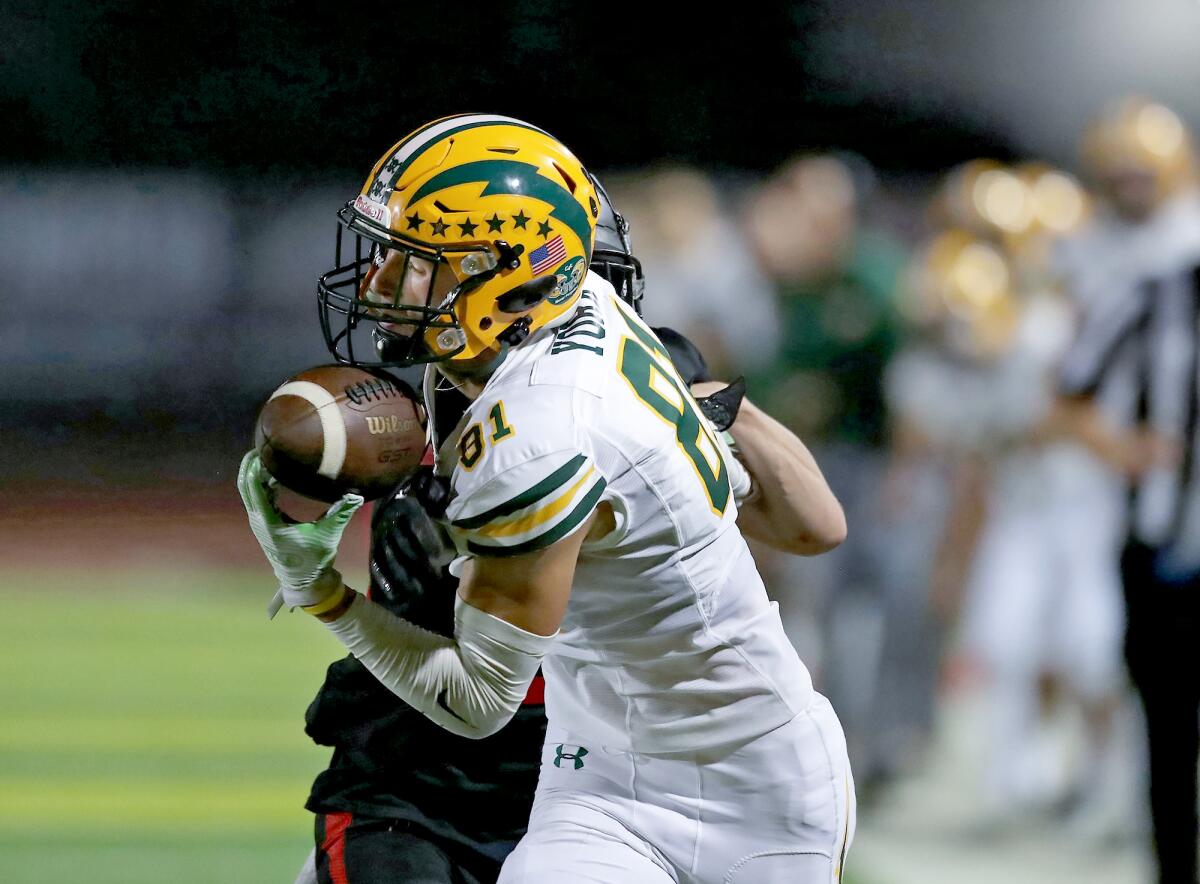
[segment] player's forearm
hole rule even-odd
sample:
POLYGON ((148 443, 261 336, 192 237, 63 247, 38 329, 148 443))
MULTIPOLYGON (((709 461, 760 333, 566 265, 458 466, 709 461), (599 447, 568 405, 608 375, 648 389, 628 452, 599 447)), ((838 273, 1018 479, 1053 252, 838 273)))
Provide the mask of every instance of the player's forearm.
POLYGON ((730 432, 737 443, 739 456, 753 477, 754 491, 740 509, 739 525, 748 536, 788 552, 803 555, 816 555, 838 546, 845 538, 847 529, 843 510, 824 478, 813 456, 796 436, 749 401, 744 401, 730 432))
POLYGON ((1058 397, 1046 421, 1047 434, 1071 439, 1082 445, 1103 461, 1110 463, 1118 461, 1121 441, 1119 432, 1105 420, 1102 412, 1091 398, 1058 397))
POLYGON ((1147 428, 1121 428, 1111 423, 1097 403, 1090 398, 1059 397, 1048 421, 1058 434, 1072 439, 1087 449, 1100 460, 1123 475, 1137 476, 1156 465, 1168 465, 1176 461, 1174 446, 1167 440, 1147 428))
POLYGON ((423 629, 352 593, 348 605, 337 618, 322 617, 333 634, 384 686, 443 728, 459 735, 479 739, 496 732, 509 721, 521 703, 553 637, 531 634, 459 600, 456 605, 456 637, 452 639, 423 629))

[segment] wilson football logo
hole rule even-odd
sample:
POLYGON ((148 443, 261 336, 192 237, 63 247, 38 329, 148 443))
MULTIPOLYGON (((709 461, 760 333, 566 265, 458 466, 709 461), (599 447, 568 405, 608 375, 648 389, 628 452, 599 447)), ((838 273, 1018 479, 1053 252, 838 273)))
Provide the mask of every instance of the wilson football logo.
POLYGON ((365 419, 369 433, 373 435, 392 434, 409 431, 417 427, 417 422, 410 419, 406 420, 393 415, 386 416, 366 416, 365 419))

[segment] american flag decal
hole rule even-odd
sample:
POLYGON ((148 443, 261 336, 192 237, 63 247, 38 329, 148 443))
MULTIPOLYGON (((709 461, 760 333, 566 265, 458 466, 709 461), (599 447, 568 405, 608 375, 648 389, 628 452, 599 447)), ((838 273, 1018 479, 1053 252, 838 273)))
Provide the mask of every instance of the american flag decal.
POLYGON ((529 257, 531 264, 532 273, 536 276, 551 267, 563 261, 566 257, 566 250, 560 235, 531 252, 529 257))

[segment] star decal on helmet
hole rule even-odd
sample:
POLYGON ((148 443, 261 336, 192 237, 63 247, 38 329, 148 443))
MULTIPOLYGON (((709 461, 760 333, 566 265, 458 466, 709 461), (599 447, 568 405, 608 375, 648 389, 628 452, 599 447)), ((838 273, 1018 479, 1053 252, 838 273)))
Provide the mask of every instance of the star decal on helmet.
POLYGON ((544 238, 542 239, 548 239, 551 232, 551 226, 548 218, 546 221, 538 223, 538 234, 544 238))
POLYGON ((418 212, 414 211, 413 216, 406 216, 407 226, 407 230, 416 230, 419 232, 422 224, 425 223, 424 219, 421 219, 418 212))
POLYGON ((488 233, 501 232, 504 220, 499 218, 498 213, 494 213, 493 217, 484 219, 488 225, 488 233))
POLYGON ((450 225, 443 222, 440 217, 436 220, 431 222, 432 226, 432 236, 445 236, 445 232, 450 225))
POLYGON ((478 225, 471 222, 469 216, 465 222, 459 223, 455 226, 458 226, 464 236, 474 236, 475 229, 478 225))
MULTIPOLYGON (((482 181, 488 182, 480 197, 504 194, 530 198, 553 207, 549 215, 570 229, 585 249, 590 249, 593 226, 586 207, 578 203, 567 188, 538 173, 537 167, 527 163, 508 160, 479 160, 446 169, 423 183, 409 198, 409 204, 415 204, 425 197, 454 186, 482 181)), ((524 229, 526 223, 533 219, 521 212, 512 218, 517 228, 524 229)))

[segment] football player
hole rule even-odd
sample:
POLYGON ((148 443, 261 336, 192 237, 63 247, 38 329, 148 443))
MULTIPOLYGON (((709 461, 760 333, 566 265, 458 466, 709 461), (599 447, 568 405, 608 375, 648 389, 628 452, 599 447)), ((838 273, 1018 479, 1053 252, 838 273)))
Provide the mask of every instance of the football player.
MULTIPOLYGON (((537 779, 539 756, 545 732, 542 679, 536 676, 511 723, 481 742, 450 734, 401 701, 351 655, 330 665, 325 683, 307 711, 307 732, 317 742, 335 749, 328 768, 315 779, 306 807, 316 815, 315 850, 296 884, 366 884, 395 880, 448 883, 496 881, 502 862, 525 831, 537 779)), ((455 579, 447 571, 453 550, 444 530, 405 489, 400 488, 375 506, 372 514, 369 599, 424 628, 452 638, 455 579)), ((602 186, 594 180, 601 207, 591 265, 638 312, 645 285, 640 263, 632 252, 628 223, 613 208, 602 186)), ((687 339, 668 329, 654 330, 669 348, 674 367, 689 384, 709 379, 704 360, 687 339)), ((450 432, 469 402, 452 388, 435 393, 442 436, 450 432)))
POLYGON ((449 434, 435 433, 436 467, 419 482, 427 511, 444 521, 458 554, 449 570, 458 578, 453 638, 429 632, 347 588, 333 566, 341 533, 362 498, 348 494, 316 523, 288 524, 275 509, 262 465, 252 452, 243 460, 238 483, 255 533, 290 604, 317 616, 384 685, 445 729, 470 739, 493 735, 514 715, 541 665, 549 722, 529 830, 503 867, 500 881, 835 881, 853 831, 853 790, 840 725, 787 641, 741 533, 792 552, 814 554, 839 544, 846 528, 840 507, 803 444, 749 403, 727 395, 724 420, 739 450, 737 459, 698 408, 656 337, 601 277, 588 271, 600 203, 586 171, 570 151, 545 132, 511 118, 467 114, 431 122, 398 142, 376 165, 358 197, 339 214, 355 241, 351 256, 321 280, 323 326, 330 348, 344 361, 397 365, 427 363, 426 396, 441 382, 455 386, 471 403, 449 434))

